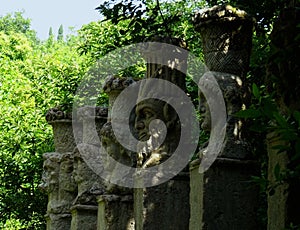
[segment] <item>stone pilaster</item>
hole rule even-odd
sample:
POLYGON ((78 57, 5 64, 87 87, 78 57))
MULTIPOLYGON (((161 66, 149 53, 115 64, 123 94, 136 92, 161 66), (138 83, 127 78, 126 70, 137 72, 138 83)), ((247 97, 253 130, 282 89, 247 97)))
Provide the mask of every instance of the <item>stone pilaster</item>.
MULTIPOLYGON (((171 156, 177 148, 182 130, 180 130, 180 122, 176 112, 170 105, 173 100, 176 103, 183 103, 178 92, 170 92, 170 85, 173 84, 180 88, 178 90, 184 93, 186 89, 185 81, 187 65, 187 52, 185 52, 185 43, 178 39, 157 36, 148 40, 142 54, 146 62, 147 66, 146 79, 159 79, 164 80, 165 84, 161 84, 157 87, 153 87, 153 82, 147 80, 140 86, 138 98, 151 98, 138 103, 136 107, 136 114, 135 127, 140 141, 147 141, 146 146, 138 147, 137 167, 148 168, 161 164, 171 156), (153 121, 158 119, 163 122, 166 127, 167 134, 161 145, 157 148, 155 144, 162 135, 161 132, 150 130, 149 124, 153 121), (157 101, 156 96, 163 99, 157 101)), ((162 229, 188 229, 189 219, 189 173, 183 173, 166 182, 153 187, 145 188, 138 188, 134 189, 134 202, 136 226, 137 230, 145 229, 150 230, 159 228, 162 229)))
POLYGON ((98 207, 95 205, 83 205, 77 204, 79 205, 76 205, 71 208, 72 218, 71 226, 71 230, 96 230, 97 228, 97 215, 98 207))
POLYGON ((98 215, 97 230, 117 230, 121 229, 128 230, 135 230, 135 223, 133 215, 133 199, 132 195, 102 195, 97 198, 98 204, 98 215))
POLYGON ((170 230, 177 230, 188 229, 189 227, 190 210, 189 203, 189 194, 190 190, 189 179, 189 172, 184 172, 186 173, 181 173, 170 180, 164 183, 157 186, 151 187, 144 189, 143 198, 143 208, 144 206, 143 215, 143 230, 156 230, 159 225, 159 229, 170 230))
MULTIPOLYGON (((190 230, 199 229, 258 229, 257 212, 259 196, 259 188, 250 178, 259 173, 259 165, 255 160, 251 153, 251 149, 247 140, 243 134, 247 131, 242 121, 233 115, 242 109, 247 107, 247 93, 245 83, 245 77, 248 70, 251 47, 253 20, 246 12, 227 5, 222 6, 216 6, 196 14, 194 18, 195 29, 200 32, 202 39, 205 64, 217 83, 222 93, 226 108, 226 131, 224 140, 212 140, 200 147, 199 158, 190 164, 191 180, 190 184, 191 188, 190 199, 191 209, 190 230), (202 159, 207 156, 207 145, 214 141, 218 144, 223 143, 222 149, 213 164, 203 173, 199 174, 199 166, 202 159)), ((206 96, 199 90, 200 106, 199 110, 202 118, 201 124, 201 128, 209 134, 213 130, 210 109, 206 101, 206 96)), ((205 91, 209 91, 212 97, 216 91, 209 85, 204 85, 205 91)))
POLYGON ((46 214, 45 217, 47 226, 46 229, 49 230, 63 230, 70 229, 71 225, 71 218, 72 220, 71 214, 58 214, 48 213, 50 214, 46 214))
POLYGON ((285 181, 281 181, 276 174, 275 169, 277 165, 280 169, 279 173, 288 169, 289 160, 287 152, 279 152, 279 149, 273 147, 280 146, 285 146, 289 144, 286 141, 282 140, 280 136, 274 132, 267 135, 268 161, 268 178, 270 190, 268 193, 268 230, 277 229, 284 229, 288 224, 288 210, 289 184, 285 181))
POLYGON ((200 229, 198 230, 215 229, 223 229, 225 230, 240 229, 246 230, 259 229, 257 212, 258 209, 259 189, 256 184, 252 180, 252 175, 256 175, 259 171, 259 166, 256 161, 248 160, 242 160, 226 158, 217 158, 211 167, 204 173, 200 174, 199 171, 199 162, 194 162, 190 167, 190 202, 191 214, 189 226, 189 230, 200 229))

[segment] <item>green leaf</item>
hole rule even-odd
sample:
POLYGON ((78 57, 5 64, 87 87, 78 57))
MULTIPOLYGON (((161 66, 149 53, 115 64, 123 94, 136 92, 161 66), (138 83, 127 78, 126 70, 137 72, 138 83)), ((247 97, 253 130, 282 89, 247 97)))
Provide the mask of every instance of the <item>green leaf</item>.
POLYGON ((298 126, 300 127, 300 112, 298 111, 294 111, 293 115, 294 119, 298 122, 298 126))
POLYGON ((273 113, 273 115, 275 119, 281 128, 289 128, 289 125, 286 119, 280 114, 276 112, 277 113, 273 113))
POLYGON ((260 99, 261 97, 261 96, 258 86, 254 83, 253 82, 252 88, 252 92, 255 98, 260 99))
POLYGON ((257 118, 261 116, 261 112, 259 110, 250 108, 251 109, 242 110, 236 113, 235 116, 242 118, 257 118))

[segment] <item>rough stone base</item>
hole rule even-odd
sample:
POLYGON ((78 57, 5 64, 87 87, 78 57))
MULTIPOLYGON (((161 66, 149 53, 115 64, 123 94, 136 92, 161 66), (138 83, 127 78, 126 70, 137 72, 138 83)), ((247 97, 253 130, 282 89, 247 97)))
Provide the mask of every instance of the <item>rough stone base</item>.
POLYGON ((184 230, 188 229, 189 223, 190 214, 189 199, 189 173, 182 173, 171 180, 160 185, 154 187, 146 188, 144 191, 144 203, 143 201, 144 208, 143 219, 144 217, 143 226, 143 230, 155 230, 159 229, 168 230, 184 230))
POLYGON ((132 195, 125 195, 121 196, 115 195, 102 195, 97 198, 98 204, 98 219, 97 230, 135 230, 135 222, 133 216, 133 199, 132 195))
POLYGON ((70 229, 71 225, 71 214, 46 214, 45 216, 47 224, 47 230, 63 230, 70 229))
POLYGON ((87 205, 76 205, 71 208, 72 217, 71 228, 73 230, 96 230, 97 228, 97 210, 98 210, 97 206, 87 205))
POLYGON ((259 229, 257 218, 257 211, 259 203, 259 187, 251 180, 251 176, 256 175, 259 170, 255 161, 245 161, 222 158, 218 158, 212 166, 203 174, 199 174, 199 164, 193 164, 190 169, 191 175, 191 186, 190 201, 191 207, 190 230, 216 230, 220 229, 225 230, 248 230, 259 229))

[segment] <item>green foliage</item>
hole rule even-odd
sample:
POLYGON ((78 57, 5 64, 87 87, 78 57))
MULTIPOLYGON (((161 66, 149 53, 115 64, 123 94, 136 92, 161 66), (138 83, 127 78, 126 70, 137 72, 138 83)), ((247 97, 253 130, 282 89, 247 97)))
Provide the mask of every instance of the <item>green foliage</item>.
POLYGON ((0 57, 1 59, 20 60, 24 60, 32 50, 31 44, 27 37, 20 33, 11 32, 5 33, 1 31, 0 32, 0 57))
MULTIPOLYGON (((26 31, 30 31, 29 26, 23 34, 10 28, 0 31, 0 134, 1 138, 0 147, 0 229, 45 229, 44 217, 47 201, 46 194, 42 194, 38 187, 41 181, 42 169, 42 154, 54 150, 51 126, 47 124, 44 115, 49 108, 60 106, 70 110, 75 92, 81 78, 85 73, 90 64, 90 58, 84 55, 80 56, 74 47, 78 41, 76 37, 71 37, 66 41, 56 41, 51 38, 44 42, 37 43, 28 36, 26 31)), ((23 22, 22 18, 4 17, 9 28, 17 20, 23 22), (7 21, 9 18, 13 22, 7 21)), ((23 28, 27 28, 27 20, 23 28)), ((0 26, 2 22, 0 18, 0 26)))
POLYGON ((280 182, 283 180, 289 180, 300 175, 300 111, 292 111, 288 113, 290 114, 283 115, 278 108, 274 99, 273 100, 274 96, 267 93, 264 87, 258 88, 256 84, 253 84, 252 88, 253 100, 251 105, 249 109, 239 111, 236 116, 246 119, 251 119, 251 124, 250 129, 255 132, 263 133, 265 136, 267 133, 274 132, 276 133, 281 137, 279 138, 289 144, 285 145, 274 146, 274 148, 279 150, 279 152, 288 152, 290 160, 289 168, 288 171, 284 172, 281 170, 279 165, 276 165, 274 169, 274 174, 277 180, 280 182))
POLYGON ((15 32, 20 33, 25 35, 30 39, 35 41, 37 40, 36 36, 36 32, 34 30, 30 29, 30 25, 31 21, 30 19, 25 19, 23 16, 23 12, 16 12, 13 14, 8 14, 4 16, 0 17, 0 31, 5 32, 3 33, 7 34, 11 32, 15 32))
POLYGON ((104 17, 104 21, 108 21, 117 26, 122 25, 118 29, 119 33, 129 39, 121 44, 124 45, 145 41, 146 38, 149 38, 155 35, 159 35, 173 37, 178 37, 189 43, 191 52, 195 51, 198 56, 201 50, 200 47, 200 40, 199 36, 195 36, 195 32, 192 23, 192 15, 194 11, 203 7, 206 5, 205 1, 199 1, 197 2, 188 0, 180 1, 148 1, 142 0, 133 2, 125 0, 117 1, 119 0, 113 0, 111 1, 106 1, 97 8, 104 17), (128 27, 122 27, 123 22, 127 23, 128 27))

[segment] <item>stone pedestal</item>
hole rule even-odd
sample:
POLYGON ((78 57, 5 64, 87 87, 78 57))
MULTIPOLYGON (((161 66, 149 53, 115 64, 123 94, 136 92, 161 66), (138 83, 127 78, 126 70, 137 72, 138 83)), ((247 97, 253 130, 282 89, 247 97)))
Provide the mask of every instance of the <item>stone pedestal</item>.
POLYGON ((98 215, 97 230, 135 230, 135 222, 133 216, 133 199, 132 195, 102 195, 97 198, 98 204, 98 215))
POLYGON ((191 213, 189 230, 219 229, 226 230, 240 230, 238 229, 248 230, 259 229, 257 217, 259 187, 251 179, 251 175, 255 175, 259 170, 259 166, 255 161, 245 160, 236 160, 225 158, 218 158, 210 168, 205 172, 201 174, 199 172, 199 161, 194 161, 190 168, 190 174, 191 180, 190 185, 190 195, 191 213))
POLYGON ((71 214, 46 214, 45 217, 47 225, 47 230, 66 230, 70 229, 71 225, 71 214))
MULTIPOLYGON (((140 214, 142 213, 143 218, 142 223, 136 223, 141 229, 146 230, 155 230, 159 229, 170 230, 177 230, 188 229, 189 223, 190 214, 189 209, 189 177, 188 173, 182 173, 169 181, 154 187, 146 188, 143 191, 143 210, 136 210, 136 215, 140 214)), ((138 222, 142 218, 136 218, 138 222)), ((139 202, 136 199, 135 197, 135 202, 139 202)), ((140 191, 143 189, 135 189, 140 191)), ((137 207, 141 207, 138 204, 137 207)))
POLYGON ((89 205, 76 205, 71 208, 72 217, 71 228, 73 230, 96 230, 97 228, 97 212, 98 208, 97 206, 89 205))
POLYGON ((199 110, 202 118, 201 128, 211 135, 208 144, 201 146, 199 158, 190 164, 191 182, 191 189, 190 198, 191 208, 190 229, 219 229, 226 230, 241 229, 245 230, 258 229, 257 212, 259 205, 259 186, 253 182, 252 177, 259 174, 259 165, 252 154, 245 132, 247 128, 243 122, 235 116, 235 113, 248 107, 247 88, 244 81, 248 70, 251 47, 253 19, 245 11, 226 5, 212 7, 195 15, 194 22, 195 29, 200 32, 203 44, 204 59, 206 65, 210 71, 210 76, 214 78, 217 84, 212 86, 206 81, 199 92, 200 102, 199 110), (216 134, 216 114, 223 110, 221 106, 226 107, 226 113, 217 118, 226 118, 226 126, 224 126, 224 136, 218 136, 219 140, 211 134, 216 134), (199 165, 214 154, 215 158, 211 159, 209 166, 200 174, 199 165), (221 90, 224 103, 218 108, 219 98, 215 97, 221 90), (221 146, 221 148, 213 151, 210 146, 221 146), (210 104, 215 107, 209 107, 209 100, 216 102, 210 104))

